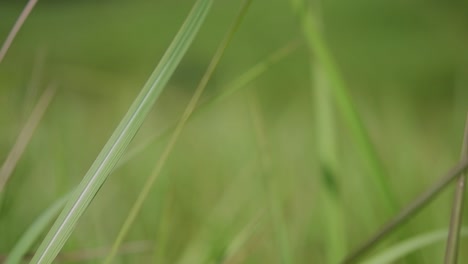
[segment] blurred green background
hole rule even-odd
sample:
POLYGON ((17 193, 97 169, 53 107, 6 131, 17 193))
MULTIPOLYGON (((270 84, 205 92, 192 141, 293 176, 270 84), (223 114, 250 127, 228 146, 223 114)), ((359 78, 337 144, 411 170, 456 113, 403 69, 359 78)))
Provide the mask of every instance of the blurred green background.
MULTIPOLYGON (((325 187, 319 175, 316 111, 311 84, 309 52, 303 43, 286 58, 275 64, 246 88, 197 115, 185 130, 144 208, 126 241, 144 241, 144 250, 119 256, 120 263, 222 263, 228 245, 252 223, 258 223, 230 263, 279 263, 281 258, 274 240, 276 230, 265 211, 268 206, 264 175, 282 215, 294 263, 328 263, 324 214, 327 204, 319 194, 325 187), (261 118, 271 160, 270 169, 262 171, 248 97, 253 98, 261 118)), ((59 90, 8 184, 2 198, 0 210, 0 254, 6 255, 23 232, 48 205, 77 185, 154 68, 191 8, 193 1, 39 1, 0 66, 0 161, 5 159, 39 95, 50 82, 59 82, 59 90)), ((330 0, 319 2, 324 36, 389 178, 389 188, 396 194, 400 207, 409 202, 458 161, 468 103, 468 1, 352 1, 330 0)), ((303 41, 300 21, 287 1, 255 0, 245 20, 212 79, 204 96, 208 98, 222 92, 228 84, 278 49, 295 40, 303 41)), ((112 174, 64 248, 63 254, 110 246, 166 143, 162 141, 148 146, 145 150, 112 174)), ((217 0, 203 28, 132 144, 132 149, 162 131, 178 120, 216 48, 239 8, 239 1, 217 0)), ((348 251, 356 247, 391 216, 382 209, 369 178, 369 169, 357 152, 357 147, 339 111, 335 111, 339 174, 337 181, 345 228, 342 238, 348 251)), ((393 237, 394 241, 448 226, 454 188, 450 188, 393 237)), ((5 39, 26 1, 0 1, 0 40, 5 39)), ((440 263, 444 252, 444 242, 424 249, 414 257, 421 263, 440 263)), ((461 251, 461 263, 468 260, 468 252, 461 251)), ((100 263, 100 258, 91 258, 81 263, 100 263)))

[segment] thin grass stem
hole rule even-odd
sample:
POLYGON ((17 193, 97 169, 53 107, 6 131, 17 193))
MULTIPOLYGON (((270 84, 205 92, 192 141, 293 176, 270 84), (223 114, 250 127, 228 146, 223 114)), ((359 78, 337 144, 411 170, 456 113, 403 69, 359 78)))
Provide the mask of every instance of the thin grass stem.
MULTIPOLYGON (((462 223, 463 213, 463 208, 465 191, 466 179, 466 174, 462 174, 457 180, 455 194, 454 198, 452 211, 449 231, 447 240, 445 258, 445 264, 453 264, 457 263, 458 255, 459 241, 460 231, 462 223)), ((465 160, 468 159, 468 114, 467 116, 465 126, 464 136, 461 154, 461 160, 465 160)))
POLYGON ((431 201, 452 181, 465 171, 468 166, 468 158, 459 163, 448 172, 439 178, 441 179, 413 201, 386 224, 374 235, 344 259, 342 263, 355 263, 382 240, 388 236, 393 231, 397 228, 402 226, 412 216, 418 212, 431 201))
POLYGON ((159 176, 165 164, 189 118, 192 114, 197 104, 217 66, 221 58, 237 31, 252 1, 253 0, 245 0, 234 22, 225 37, 216 51, 207 69, 195 91, 181 118, 177 124, 166 146, 157 162, 153 171, 145 183, 136 201, 133 205, 130 212, 125 221, 114 243, 111 251, 104 262, 104 263, 108 264, 112 263, 118 248, 127 234, 138 215, 156 180, 159 176))
POLYGON ((31 139, 42 118, 50 104, 55 94, 57 87, 57 83, 51 83, 42 94, 31 113, 21 131, 16 141, 3 164, 0 170, 0 193, 4 190, 5 186, 10 178, 18 162, 23 154, 31 139))
POLYGON ((15 23, 13 27, 9 33, 5 41, 0 49, 0 63, 2 62, 5 56, 17 34, 21 28, 25 21, 29 16, 31 12, 36 4, 38 0, 29 0, 22 12, 15 23))
MULTIPOLYGON (((234 80, 230 82, 222 92, 214 96, 199 104, 195 109, 189 120, 191 120, 196 116, 201 114, 215 105, 225 100, 237 92, 248 87, 248 84, 252 83, 254 80, 267 71, 274 65, 288 56, 300 46, 300 42, 297 40, 293 40, 271 54, 266 58, 242 74, 234 80)), ((174 123, 162 132, 146 139, 127 153, 116 166, 116 169, 124 165, 137 155, 146 149, 147 149, 150 144, 155 144, 160 142, 167 138, 175 129, 176 123, 174 123)))
POLYGON ((273 185, 271 177, 273 174, 273 162, 262 117, 256 99, 253 95, 249 94, 249 105, 254 132, 260 159, 261 173, 260 180, 262 184, 263 190, 266 200, 268 213, 271 220, 277 246, 281 259, 281 263, 286 264, 294 263, 289 240, 287 230, 282 211, 279 204, 279 200, 273 189, 273 185))

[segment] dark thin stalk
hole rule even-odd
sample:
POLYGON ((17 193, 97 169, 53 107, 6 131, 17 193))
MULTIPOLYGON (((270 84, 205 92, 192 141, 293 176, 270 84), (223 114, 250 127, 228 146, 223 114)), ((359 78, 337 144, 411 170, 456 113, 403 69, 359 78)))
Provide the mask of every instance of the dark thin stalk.
POLYGON ((375 246, 395 229, 403 225, 408 219, 419 211, 441 192, 447 185, 465 171, 468 166, 468 159, 464 159, 450 170, 449 172, 442 176, 438 182, 417 198, 408 206, 401 211, 374 235, 344 259, 343 263, 356 263, 358 259, 364 256, 365 253, 375 246))
MULTIPOLYGON (((459 177, 457 181, 451 216, 449 231, 447 242, 446 246, 445 259, 444 263, 449 264, 453 264, 457 263, 458 252, 460 232, 463 212, 464 197, 465 191, 466 177, 466 173, 465 173, 459 177)), ((461 160, 468 160, 468 114, 465 125, 464 137, 461 156, 461 160)))

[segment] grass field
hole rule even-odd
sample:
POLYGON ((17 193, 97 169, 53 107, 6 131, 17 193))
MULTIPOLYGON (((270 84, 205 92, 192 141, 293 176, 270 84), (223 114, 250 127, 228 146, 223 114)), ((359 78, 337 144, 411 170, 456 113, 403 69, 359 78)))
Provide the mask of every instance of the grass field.
MULTIPOLYGON (((253 0, 220 61, 186 124, 180 120, 220 43, 237 17, 242 1, 216 0, 189 49, 140 127, 133 127, 138 132, 109 176, 81 217, 56 260, 61 263, 123 263, 338 263, 379 229, 383 224, 459 162, 468 105, 468 4, 461 2, 351 1, 253 0), (116 240, 155 167, 160 167, 153 185, 119 246, 116 240), (116 246, 116 258, 110 259, 112 245, 116 246)), ((37 250, 64 204, 59 200, 78 186, 168 48, 196 1, 39 1, 16 38, 0 66, 0 162, 4 163, 24 129, 32 133, 0 194, 0 263, 8 256, 21 237, 54 202, 60 201, 22 260, 27 263, 37 250), (41 112, 36 129, 24 125, 41 112), (48 99, 42 96, 56 87, 48 99)), ((406 224, 394 232, 366 256, 391 253, 392 246, 428 233, 449 228, 455 185, 451 185, 406 224)), ((371 263, 440 263, 444 260, 445 238, 443 234, 422 238, 428 244, 392 261, 371 263)), ((5 39, 25 5, 26 1, 5 1, 0 4, 0 43, 5 39)), ((459 263, 468 262, 468 252, 459 250, 459 263)), ((462 236, 459 247, 468 246, 462 236)))

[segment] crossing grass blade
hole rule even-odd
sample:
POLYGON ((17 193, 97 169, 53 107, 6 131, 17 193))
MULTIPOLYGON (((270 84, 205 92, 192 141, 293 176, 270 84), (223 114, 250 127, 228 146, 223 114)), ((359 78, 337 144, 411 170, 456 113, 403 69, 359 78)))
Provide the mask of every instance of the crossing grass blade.
POLYGON ((175 69, 190 46, 197 33, 204 21, 212 4, 213 0, 198 0, 194 5, 191 11, 171 44, 126 114, 86 174, 84 178, 75 191, 37 251, 31 262, 32 263, 51 263, 59 252, 71 234, 78 220, 87 208, 98 191, 116 164, 123 154, 128 145, 140 127, 151 108, 169 80, 175 69))

